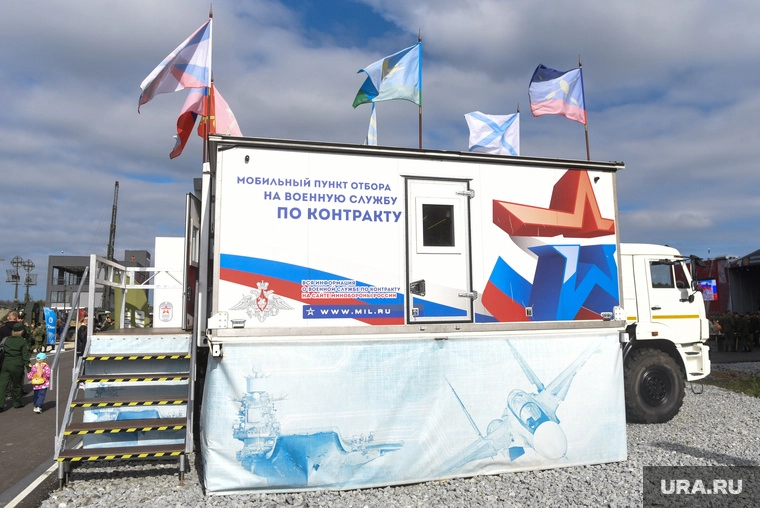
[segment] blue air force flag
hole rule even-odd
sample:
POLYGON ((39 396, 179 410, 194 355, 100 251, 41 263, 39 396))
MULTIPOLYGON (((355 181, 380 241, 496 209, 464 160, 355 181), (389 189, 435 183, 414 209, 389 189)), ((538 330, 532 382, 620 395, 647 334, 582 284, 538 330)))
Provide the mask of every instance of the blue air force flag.
POLYGON ((464 115, 470 129, 469 146, 469 151, 475 152, 519 156, 519 113, 508 115, 487 115, 478 111, 464 115))

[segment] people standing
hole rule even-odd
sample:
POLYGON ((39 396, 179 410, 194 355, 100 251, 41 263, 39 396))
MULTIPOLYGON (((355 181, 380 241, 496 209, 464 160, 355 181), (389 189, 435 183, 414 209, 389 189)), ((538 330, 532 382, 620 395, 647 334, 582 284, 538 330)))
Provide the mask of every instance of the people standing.
POLYGON ((27 376, 31 381, 34 392, 34 397, 33 401, 35 414, 41 414, 47 390, 50 384, 50 377, 51 373, 50 368, 46 362, 47 356, 44 352, 39 352, 36 357, 36 364, 31 369, 27 376))
POLYGON ((5 353, 5 357, 0 372, 0 394, 2 394, 3 400, 9 384, 11 384, 12 402, 14 408, 21 408, 23 405, 21 400, 22 396, 23 376, 25 368, 28 364, 30 355, 27 343, 23 336, 24 330, 24 325, 18 322, 13 325, 12 335, 6 339, 4 347, 5 353))
POLYGON ((0 340, 4 337, 11 337, 14 326, 18 323, 22 324, 23 330, 22 335, 26 341, 27 337, 27 331, 22 319, 19 317, 19 313, 16 311, 10 311, 7 316, 6 322, 0 329, 0 340))
POLYGON ((84 353, 86 348, 87 338, 88 318, 89 317, 85 316, 80 324, 80 326, 77 331, 76 342, 76 352, 77 356, 82 356, 84 353))
POLYGON ((46 327, 44 323, 40 324, 32 324, 32 334, 33 342, 32 353, 44 352, 46 348, 45 342, 47 333, 46 332, 46 327))
POLYGON ((103 324, 100 329, 100 331, 106 331, 112 329, 113 327, 114 322, 112 318, 110 313, 106 312, 105 319, 103 324))

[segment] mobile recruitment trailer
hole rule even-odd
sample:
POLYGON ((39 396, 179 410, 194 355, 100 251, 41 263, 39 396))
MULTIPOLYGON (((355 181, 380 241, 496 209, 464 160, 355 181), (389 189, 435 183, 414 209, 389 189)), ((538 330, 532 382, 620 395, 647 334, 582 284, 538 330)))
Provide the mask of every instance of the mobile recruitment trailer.
POLYGON ((626 458, 625 408, 620 340, 626 323, 620 305, 615 177, 622 164, 336 144, 211 136, 200 198, 190 221, 187 242, 199 249, 188 280, 198 279, 195 331, 200 346, 210 346, 200 420, 205 483, 209 493, 360 488, 491 473, 618 461, 626 458))

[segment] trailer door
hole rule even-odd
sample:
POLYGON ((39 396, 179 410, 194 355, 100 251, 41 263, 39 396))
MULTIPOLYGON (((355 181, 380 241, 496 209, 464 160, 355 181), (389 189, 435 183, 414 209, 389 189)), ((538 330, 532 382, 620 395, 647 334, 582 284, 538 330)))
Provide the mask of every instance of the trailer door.
POLYGON ((200 241, 200 213, 201 203, 199 199, 189 192, 186 196, 186 223, 185 232, 184 259, 185 271, 183 279, 183 287, 184 309, 182 309, 183 315, 183 329, 188 330, 193 328, 195 304, 196 300, 196 285, 199 277, 200 241))
POLYGON ((407 214, 408 262, 407 313, 409 322, 472 322, 474 298, 478 296, 472 289, 470 239, 469 201, 472 194, 467 181, 431 180, 409 179, 407 183, 407 214))

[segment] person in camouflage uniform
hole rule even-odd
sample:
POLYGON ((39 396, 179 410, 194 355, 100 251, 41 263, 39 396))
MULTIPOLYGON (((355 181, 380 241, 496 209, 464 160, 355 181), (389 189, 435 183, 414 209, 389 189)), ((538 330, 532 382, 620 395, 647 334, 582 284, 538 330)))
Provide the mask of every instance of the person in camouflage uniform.
POLYGON ((13 325, 12 335, 6 339, 4 347, 5 355, 2 366, 0 369, 0 393, 4 397, 10 382, 12 386, 11 390, 13 407, 18 408, 24 407, 21 400, 22 393, 24 370, 29 364, 30 356, 27 343, 23 336, 25 329, 23 324, 18 322, 13 325))
POLYGON ((45 352, 46 346, 45 342, 46 340, 46 327, 43 322, 43 324, 33 324, 31 334, 33 341, 31 348, 32 353, 45 352))

